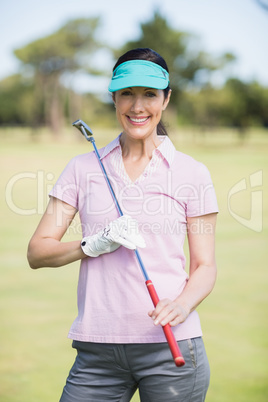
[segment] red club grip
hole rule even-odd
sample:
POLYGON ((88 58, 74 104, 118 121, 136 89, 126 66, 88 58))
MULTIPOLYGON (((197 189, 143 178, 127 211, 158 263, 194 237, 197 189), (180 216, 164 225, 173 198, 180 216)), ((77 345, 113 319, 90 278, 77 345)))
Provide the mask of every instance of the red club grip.
MULTIPOLYGON (((171 328, 169 324, 166 324, 166 325, 162 327, 164 332, 172 354, 176 366, 183 366, 185 363, 184 359, 180 351, 177 341, 176 341, 173 333, 171 328)), ((153 284, 151 280, 148 280, 144 283, 146 283, 147 288, 152 300, 155 307, 159 301, 159 298, 157 294, 153 284)))

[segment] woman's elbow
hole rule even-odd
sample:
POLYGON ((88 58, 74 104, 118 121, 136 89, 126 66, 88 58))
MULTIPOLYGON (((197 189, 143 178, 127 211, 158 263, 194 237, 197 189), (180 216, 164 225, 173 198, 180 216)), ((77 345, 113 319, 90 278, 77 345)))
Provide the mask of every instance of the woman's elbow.
POLYGON ((42 265, 38 264, 38 260, 37 262, 33 257, 30 252, 27 252, 27 255, 28 263, 31 269, 37 269, 42 267, 40 266, 42 265))
POLYGON ((28 263, 30 267, 30 268, 35 269, 41 268, 42 266, 39 255, 38 254, 37 249, 31 240, 28 246, 27 255, 27 257, 28 263))
POLYGON ((211 291, 212 291, 215 285, 217 278, 217 268, 216 261, 215 263, 211 265, 210 270, 210 276, 209 274, 211 285, 211 291))

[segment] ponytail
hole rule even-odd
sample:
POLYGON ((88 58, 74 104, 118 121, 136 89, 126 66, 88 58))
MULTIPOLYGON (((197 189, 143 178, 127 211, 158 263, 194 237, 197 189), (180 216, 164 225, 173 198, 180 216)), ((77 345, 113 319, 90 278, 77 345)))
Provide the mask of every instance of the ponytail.
POLYGON ((162 136, 168 136, 168 134, 164 124, 161 119, 157 126, 157 135, 162 136))

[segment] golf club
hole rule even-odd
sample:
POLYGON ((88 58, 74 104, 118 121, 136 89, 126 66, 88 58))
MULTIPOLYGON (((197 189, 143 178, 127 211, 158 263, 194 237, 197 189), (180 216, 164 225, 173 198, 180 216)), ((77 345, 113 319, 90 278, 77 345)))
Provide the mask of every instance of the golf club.
MULTIPOLYGON (((80 120, 76 120, 72 125, 78 129, 84 136, 87 140, 87 141, 91 142, 94 148, 96 155, 110 191, 117 208, 119 215, 122 217, 123 213, 118 202, 115 194, 108 177, 97 148, 95 142, 92 131, 87 124, 80 120)), ((176 366, 184 366, 185 362, 173 333, 169 324, 162 327, 170 349, 176 366)), ((155 307, 159 301, 159 298, 156 291, 154 286, 147 273, 141 258, 138 249, 134 250, 136 256, 145 280, 146 285, 152 301, 155 307)))

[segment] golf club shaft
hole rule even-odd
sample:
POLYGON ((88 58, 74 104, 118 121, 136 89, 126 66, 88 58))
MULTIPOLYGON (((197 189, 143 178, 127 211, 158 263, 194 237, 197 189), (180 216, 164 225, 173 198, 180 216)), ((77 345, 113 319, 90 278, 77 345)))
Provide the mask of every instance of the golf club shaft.
POLYGON ((101 160, 101 159, 100 155, 96 146, 94 137, 90 137, 89 140, 92 144, 94 148, 96 154, 105 178, 110 191, 113 199, 115 203, 120 216, 123 216, 123 213, 117 199, 111 184, 104 166, 101 160))
MULTIPOLYGON (((176 340, 169 324, 162 327, 176 366, 183 366, 185 363, 184 359, 180 351, 178 344, 176 340)), ((92 136, 90 137, 87 135, 83 126, 81 126, 80 129, 84 135, 87 140, 91 142, 94 148, 96 155, 110 191, 113 199, 116 205, 119 215, 123 217, 123 214, 111 184, 97 148, 94 137, 92 136)), ((154 305, 156 307, 159 301, 159 298, 157 294, 154 286, 152 282, 149 278, 147 272, 145 268, 138 250, 134 250, 140 267, 143 274, 148 291, 154 305)))

